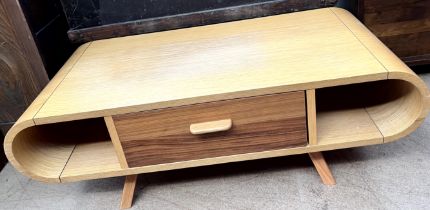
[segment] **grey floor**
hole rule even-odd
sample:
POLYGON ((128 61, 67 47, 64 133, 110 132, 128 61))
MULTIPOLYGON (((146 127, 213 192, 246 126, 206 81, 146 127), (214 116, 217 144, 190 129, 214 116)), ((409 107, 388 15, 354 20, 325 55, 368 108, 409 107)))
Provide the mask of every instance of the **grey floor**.
MULTIPOLYGON (((388 144, 326 152, 325 156, 337 180, 337 185, 330 187, 322 184, 308 157, 301 155, 245 162, 141 175, 139 179, 133 209, 275 209, 423 209, 430 209, 430 119, 427 119, 417 131, 399 141, 388 144)), ((12 166, 7 165, 0 174, 0 209, 118 209, 123 182, 123 178, 112 178, 57 185, 40 183, 29 179, 21 175, 12 166)), ((420 75, 430 86, 430 72, 420 75)))

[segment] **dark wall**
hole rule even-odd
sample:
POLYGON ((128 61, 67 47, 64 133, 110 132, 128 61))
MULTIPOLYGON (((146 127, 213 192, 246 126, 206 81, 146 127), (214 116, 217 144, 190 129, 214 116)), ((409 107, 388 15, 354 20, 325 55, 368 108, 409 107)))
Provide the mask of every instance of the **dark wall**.
POLYGON ((21 7, 26 17, 29 26, 33 34, 34 39, 41 55, 44 65, 49 77, 52 78, 76 48, 76 46, 71 43, 67 36, 67 32, 69 28, 60 0, 20 0, 21 7))
POLYGON ((362 19, 361 15, 363 7, 363 1, 361 0, 339 0, 336 6, 339 7, 346 9, 354 14, 357 18, 362 19))
POLYGON ((147 33, 191 27, 246 19, 274 15, 332 6, 338 1, 336 0, 61 0, 63 4, 67 19, 71 28, 68 33, 69 37, 73 42, 80 43, 101 39, 147 33))
MULTIPOLYGON (((3 143, 0 148, 2 152, 1 151, 0 154, 0 171, 1 171, 7 162, 7 160, 5 154, 3 152, 4 151, 3 148, 3 143)), ((2 133, 0 131, 0 138, 2 141, 0 142, 3 142, 4 137, 2 133)))
POLYGON ((155 18, 159 17, 175 15, 205 10, 210 10, 241 5, 258 3, 272 1, 270 0, 61 0, 71 28, 83 28, 122 22, 143 19, 155 18))

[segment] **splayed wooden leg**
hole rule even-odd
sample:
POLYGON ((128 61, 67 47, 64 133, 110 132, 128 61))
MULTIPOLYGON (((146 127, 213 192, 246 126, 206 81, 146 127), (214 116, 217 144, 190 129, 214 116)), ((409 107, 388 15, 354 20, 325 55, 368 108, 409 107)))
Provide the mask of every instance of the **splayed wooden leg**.
POLYGON ((317 152, 313 153, 309 153, 309 155, 317 171, 321 178, 323 183, 326 185, 334 185, 337 183, 336 182, 325 160, 321 152, 317 152))
POLYGON ((132 205, 133 197, 135 189, 137 179, 137 175, 130 175, 125 177, 125 181, 123 190, 121 204, 120 208, 122 209, 126 209, 131 207, 132 205))

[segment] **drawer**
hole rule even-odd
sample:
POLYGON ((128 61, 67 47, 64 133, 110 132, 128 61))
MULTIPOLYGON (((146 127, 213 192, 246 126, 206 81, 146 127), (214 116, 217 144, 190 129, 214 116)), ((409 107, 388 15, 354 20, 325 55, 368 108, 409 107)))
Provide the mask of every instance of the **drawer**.
POLYGON ((207 158, 264 151, 307 145, 307 137, 305 97, 304 91, 292 92, 212 102, 125 114, 113 116, 113 121, 129 167, 134 167, 207 158))

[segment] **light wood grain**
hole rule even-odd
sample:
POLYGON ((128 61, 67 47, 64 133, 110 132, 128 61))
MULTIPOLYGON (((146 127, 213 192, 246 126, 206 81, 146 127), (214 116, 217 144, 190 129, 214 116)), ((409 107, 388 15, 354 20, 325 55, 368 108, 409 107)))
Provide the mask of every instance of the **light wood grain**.
POLYGON ((59 127, 54 125, 54 127, 51 126, 42 128, 38 127, 34 127, 28 128, 19 133, 14 140, 13 155, 15 157, 19 164, 18 170, 24 170, 23 174, 26 174, 34 179, 45 182, 60 182, 59 178, 76 144, 77 143, 64 143, 67 139, 60 130, 59 127), (46 130, 55 129, 51 131, 46 130), (55 142, 56 139, 58 143, 55 142))
POLYGON ((113 120, 111 116, 104 118, 107 128, 109 132, 110 137, 112 142, 120 164, 122 168, 128 168, 128 166, 121 143, 119 139, 117 131, 113 120))
POLYGON ((190 133, 197 135, 213 133, 222 131, 226 131, 232 128, 232 120, 230 119, 223 119, 225 120, 209 121, 211 122, 195 123, 190 125, 190 133))
POLYGON ((322 146, 325 145, 335 148, 345 148, 376 144, 383 143, 383 137, 377 127, 364 108, 358 108, 356 109, 338 110, 319 112, 317 114, 317 121, 318 145, 322 146))
POLYGON ((111 115, 139 111, 212 101, 299 90, 376 80, 387 79, 387 71, 338 18, 333 13, 330 9, 315 10, 199 27, 112 39, 92 42, 84 54, 54 93, 40 110, 34 119, 37 124, 41 124, 86 118, 103 117, 107 111, 111 115))
POLYGON ((124 168, 122 168, 117 157, 115 150, 111 141, 95 141, 97 142, 82 143, 77 145, 69 159, 60 178, 62 182, 66 182, 90 179, 94 179, 100 177, 110 177, 103 175, 114 174, 111 172, 123 172, 124 168))
MULTIPOLYGON (((350 125, 358 126, 355 128, 364 128, 361 123, 372 122, 376 128, 382 135, 384 143, 399 139, 416 129, 422 123, 422 112, 427 113, 427 97, 422 96, 418 88, 408 81, 392 79, 382 81, 370 82, 352 85, 327 88, 317 91, 317 100, 322 102, 317 104, 322 110, 318 115, 324 116, 324 112, 346 112, 343 116, 339 114, 339 120, 350 113, 356 115, 351 111, 356 110, 362 112, 361 116, 367 116, 367 120, 363 119, 359 120, 354 117, 350 117, 351 121, 350 125), (358 123, 351 122, 353 119, 362 122, 358 123)), ((345 131, 353 133, 354 127, 343 126, 339 124, 339 132, 345 131)), ((318 125, 318 131, 324 132, 324 136, 331 131, 318 125)), ((329 114, 332 118, 326 121, 332 124, 336 124, 336 116, 329 114)), ((367 136, 362 129, 363 134, 353 137, 344 137, 351 138, 359 138, 367 136)), ((335 131, 330 136, 338 136, 335 131)), ((373 132, 367 131, 370 136, 373 132)))
POLYGON ((309 153, 309 155, 322 181, 325 185, 334 185, 337 183, 336 182, 321 152, 316 152, 314 153, 309 153))
POLYGON ((50 182, 66 182, 167 170, 330 150, 383 143, 400 138, 417 128, 429 111, 429 93, 424 83, 348 12, 333 8, 256 19, 202 27, 99 41, 82 46, 71 58, 10 130, 5 139, 5 151, 10 162, 21 172, 35 179, 50 182), (219 101, 299 90, 310 90, 316 89, 316 106, 317 144, 305 146, 228 155, 130 168, 122 168, 103 121, 93 124, 104 129, 101 133, 85 129, 88 118, 101 119, 106 116, 159 109, 193 105, 199 103, 219 101), (318 92, 328 87, 357 83, 357 85, 339 86, 344 91, 331 91, 335 97, 318 100, 318 92), (321 101, 352 102, 346 95, 355 96, 363 102, 343 107, 338 103, 330 104, 331 109, 317 110, 325 104, 321 101), (65 132, 50 132, 45 127, 56 126, 65 132), (380 88, 393 92, 374 91, 380 88), (70 132, 77 128, 80 132, 70 132))
POLYGON ((365 107, 371 104, 375 105, 382 103, 377 99, 388 93, 374 91, 381 88, 386 90, 397 89, 393 86, 385 81, 381 81, 364 83, 318 89, 316 91, 317 121, 318 145, 333 145, 345 146, 347 142, 349 146, 360 146, 374 144, 383 142, 383 136, 366 110, 365 107))
POLYGON ((308 140, 310 145, 315 145, 318 143, 317 136, 317 124, 316 119, 317 121, 316 112, 316 107, 315 90, 313 89, 311 90, 306 90, 306 100, 307 112, 307 116, 308 140))
POLYGON ((123 190, 121 203, 120 205, 120 209, 127 209, 131 207, 132 205, 133 198, 136 184, 137 180, 137 175, 129 175, 125 177, 125 181, 123 190))
MULTIPOLYGON (((386 46, 373 34, 358 20, 351 15, 348 11, 338 8, 330 8, 333 12, 339 19, 360 41, 372 54, 388 72, 387 77, 389 79, 399 79, 411 82, 413 84, 414 84, 423 96, 428 97, 430 93, 424 82, 403 62, 386 46)), ((422 117, 426 116, 427 112, 423 112, 422 117)))
POLYGON ((422 123, 422 111, 426 105, 425 100, 419 92, 419 90, 413 85, 408 82, 400 80, 388 80, 385 86, 376 87, 371 90, 375 92, 375 96, 370 98, 374 102, 378 101, 378 103, 372 103, 366 106, 366 110, 384 137, 384 142, 389 142, 400 139, 401 137, 405 136, 417 128, 422 123))
POLYGON ((91 141, 108 140, 109 138, 106 128, 102 119, 91 119, 83 121, 76 121, 52 124, 29 127, 20 132, 13 141, 12 151, 15 159, 25 171, 24 173, 28 173, 31 177, 44 182, 60 182, 59 178, 76 145, 84 142, 91 141))

